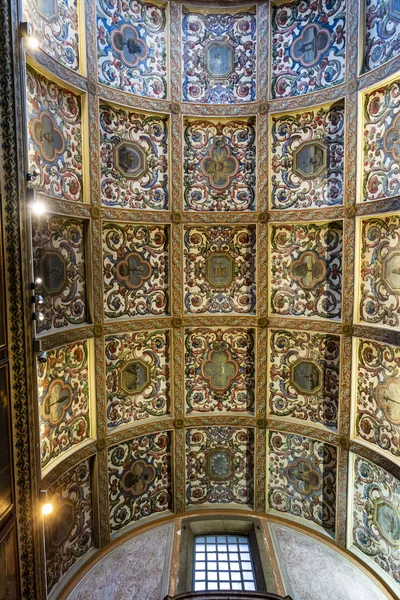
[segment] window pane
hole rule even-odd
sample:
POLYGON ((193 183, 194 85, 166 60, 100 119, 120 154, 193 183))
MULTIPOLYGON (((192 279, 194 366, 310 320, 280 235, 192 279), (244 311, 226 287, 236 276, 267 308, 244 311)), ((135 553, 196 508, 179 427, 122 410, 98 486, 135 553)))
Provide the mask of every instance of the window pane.
POLYGON ((203 552, 196 552, 196 561, 204 561, 205 559, 205 553, 203 552))
POLYGON ((237 582, 234 582, 230 585, 232 586, 232 590, 242 590, 243 588, 242 589, 242 584, 237 582))
POLYGON ((256 590, 252 561, 251 556, 250 545, 247 538, 242 536, 221 536, 206 536, 195 538, 194 551, 194 574, 193 587, 194 591, 238 590, 256 590))
POLYGON ((217 554, 214 552, 208 552, 207 555, 207 559, 210 560, 216 560, 217 558, 217 554))
POLYGON ((227 561, 228 559, 228 554, 226 553, 220 553, 219 551, 218 556, 218 560, 221 561, 227 561))
POLYGON ((221 582, 219 588, 221 590, 230 590, 231 588, 230 583, 228 582, 221 582))
POLYGON ((250 591, 255 591, 255 587, 254 583, 248 582, 244 582, 244 589, 250 591))
POLYGON ((201 591, 206 589, 206 585, 205 582, 195 582, 195 591, 201 591))

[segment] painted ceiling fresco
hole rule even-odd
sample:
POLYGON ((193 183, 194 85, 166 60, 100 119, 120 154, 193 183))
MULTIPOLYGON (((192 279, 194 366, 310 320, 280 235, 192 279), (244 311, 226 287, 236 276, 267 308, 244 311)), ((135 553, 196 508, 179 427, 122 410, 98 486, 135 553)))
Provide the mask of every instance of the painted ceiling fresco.
POLYGON ((397 0, 366 0, 365 7, 365 46, 364 67, 366 71, 376 68, 395 57, 399 54, 400 48, 400 6, 397 0))
POLYGON ((79 31, 79 14, 77 3, 73 0, 26 0, 24 3, 24 15, 31 27, 32 35, 40 41, 40 46, 43 51, 69 69, 76 71, 80 68, 79 31))
POLYGON ((127 225, 112 223, 105 223, 103 229, 104 285, 104 311, 106 318, 111 319, 141 315, 164 315, 168 313, 168 228, 159 226, 127 225))
POLYGON ((99 110, 100 120, 100 160, 102 203, 106 206, 111 206, 136 209, 150 209, 159 210, 168 208, 168 163, 167 159, 168 121, 167 116, 141 114, 101 103, 99 110))
POLYGON ((48 490, 48 497, 55 509, 53 518, 45 523, 46 568, 47 580, 47 588, 50 592, 57 582, 76 562, 90 550, 93 545, 93 519, 91 473, 89 460, 85 460, 59 478, 48 490))
POLYGON ((89 384, 89 345, 87 341, 83 341, 58 348, 49 352, 45 363, 38 362, 38 394, 40 418, 41 448, 42 469, 66 451, 90 437, 89 384))
POLYGON ((36 306, 37 312, 36 328, 38 333, 84 323, 87 319, 85 243, 85 228, 82 220, 48 214, 40 217, 32 217, 32 236, 33 268, 35 277, 40 279, 37 289, 38 295, 42 298, 42 302, 37 300, 36 306))
POLYGON ((68 0, 25 0, 40 48, 30 54, 26 77, 28 166, 40 172, 28 185, 45 203, 45 214, 32 216, 28 228, 33 285, 30 290, 37 353, 35 402, 39 427, 41 486, 61 509, 46 524, 47 588, 58 596, 74 563, 84 564, 89 549, 101 547, 151 520, 216 508, 282 519, 347 549, 381 575, 398 595, 400 468, 400 299, 399 84, 395 57, 400 56, 400 4, 394 0, 366 0, 363 15, 353 0, 258 2, 252 7, 187 6, 177 2, 85 2, 85 12, 68 0))
POLYGON ((270 332, 269 351, 269 386, 268 409, 270 415, 286 419, 291 418, 325 426, 337 430, 338 421, 340 386, 340 336, 301 331, 270 330, 270 332))
POLYGON ((353 456, 353 492, 352 503, 353 525, 351 536, 351 549, 363 554, 366 561, 377 565, 382 571, 385 577, 392 577, 396 583, 400 583, 399 565, 400 561, 400 518, 399 513, 400 491, 400 482, 386 471, 380 467, 360 457, 353 456))
POLYGON ((256 100, 256 15, 251 12, 215 13, 207 14, 194 12, 184 9, 182 15, 182 101, 197 103, 226 104, 247 102, 256 100))
POLYGON ((345 77, 346 19, 345 0, 334 0, 328 4, 313 2, 290 2, 277 5, 273 7, 272 21, 272 95, 274 99, 306 93, 342 83, 345 77))
POLYGON ((38 191, 53 197, 68 200, 83 201, 82 128, 81 100, 79 96, 65 88, 60 86, 50 79, 27 67, 27 99, 29 140, 28 141, 28 157, 30 170, 39 169, 39 175, 34 182, 34 188, 38 191))
POLYGON ((363 161, 364 166, 362 188, 362 201, 370 201, 399 195, 400 183, 398 172, 398 163, 400 159, 400 145, 397 138, 400 116, 399 81, 395 81, 364 95, 363 118, 363 132, 364 136, 363 161))
POLYGON ((172 479, 171 454, 171 433, 156 433, 137 438, 110 448, 108 454, 109 476, 109 499, 110 523, 112 531, 116 531, 131 522, 147 516, 167 511, 172 509, 172 495, 171 491, 172 479))
POLYGON ((399 328, 400 322, 400 215, 383 215, 378 217, 360 220, 360 242, 361 248, 359 282, 360 287, 359 318, 361 322, 387 327, 394 327, 399 328))
POLYGON ((200 120, 185 122, 184 138, 185 142, 184 153, 184 204, 185 210, 201 211, 211 210, 215 211, 232 210, 255 210, 256 158, 256 150, 255 141, 256 135, 254 119, 223 122, 200 120))
POLYGON ((273 314, 324 319, 340 319, 342 308, 342 264, 343 242, 342 221, 322 224, 308 224, 304 223, 272 225, 270 229, 270 284, 271 288, 270 309, 273 314))
POLYGON ((255 392, 255 354, 256 334, 254 329, 224 328, 219 329, 201 328, 185 329, 185 380, 186 410, 187 414, 194 412, 206 413, 223 411, 238 412, 249 412, 254 414, 255 392))
POLYGON ((296 209, 336 205, 343 203, 344 170, 344 127, 345 121, 344 106, 341 102, 330 107, 323 107, 294 115, 273 116, 271 129, 272 148, 271 208, 280 209, 296 209))
POLYGON ((209 427, 207 428, 191 428, 186 430, 186 500, 189 505, 197 505, 206 503, 215 504, 243 504, 252 507, 254 495, 253 470, 254 438, 253 430, 233 427, 209 427))
POLYGON ((138 95, 162 99, 167 97, 166 28, 166 11, 164 7, 136 0, 131 3, 116 3, 105 0, 98 0, 96 4, 97 20, 97 53, 98 79, 100 83, 138 95))
POLYGON ((107 422, 110 429, 123 425, 130 424, 143 419, 159 417, 170 413, 170 334, 166 331, 136 332, 106 336, 105 343, 107 400, 107 422))
POLYGON ((231 227, 227 226, 203 227, 185 227, 184 240, 184 304, 186 313, 255 313, 256 303, 255 287, 256 239, 256 228, 252 225, 248 227, 231 227))
POLYGON ((357 360, 356 367, 356 389, 357 401, 355 417, 355 427, 357 437, 371 444, 377 445, 379 449, 397 458, 400 458, 400 347, 369 340, 359 339, 356 343, 357 360))
POLYGON ((322 528, 333 537, 335 528, 336 506, 336 484, 337 450, 334 446, 298 435, 270 431, 268 442, 268 509, 305 519, 322 528))

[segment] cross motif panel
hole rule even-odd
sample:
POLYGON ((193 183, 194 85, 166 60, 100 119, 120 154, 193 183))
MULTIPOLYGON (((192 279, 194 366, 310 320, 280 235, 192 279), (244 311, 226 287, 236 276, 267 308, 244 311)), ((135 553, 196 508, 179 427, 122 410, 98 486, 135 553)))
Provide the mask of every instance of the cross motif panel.
POLYGON ((254 413, 255 361, 255 331, 251 329, 228 328, 218 329, 202 328, 185 329, 185 377, 186 413, 199 412, 203 413, 224 411, 233 412, 249 412, 254 413))
POLYGON ((298 1, 281 3, 272 7, 272 98, 281 98, 315 91, 342 83, 345 77, 345 40, 346 18, 346 0, 335 0, 330 3, 329 10, 321 3, 309 3, 305 4, 298 1))
POLYGON ((106 223, 103 227, 104 290, 104 311, 107 319, 148 315, 164 315, 168 313, 168 228, 163 226, 127 225, 112 223, 106 223))
POLYGON ((296 317, 312 317, 322 319, 341 319, 343 231, 341 221, 323 224, 294 224, 272 225, 270 229, 270 245, 271 285, 270 308, 272 314, 296 317))
POLYGON ((162 6, 148 3, 137 0, 133 3, 108 3, 104 0, 97 0, 97 48, 98 78, 100 83, 141 96, 163 99, 168 96, 166 71, 167 67, 166 54, 166 9, 162 6))
POLYGON ((221 122, 204 120, 185 121, 184 141, 184 209, 192 211, 232 211, 255 210, 256 159, 255 140, 256 135, 254 119, 221 122))
POLYGON ((37 362, 39 412, 40 414, 41 459, 42 469, 48 465, 62 454, 84 441, 90 437, 89 382, 88 341, 83 341, 56 349, 48 352, 46 363, 37 362))
POLYGON ((335 531, 337 450, 334 446, 299 435, 270 431, 268 437, 268 509, 274 511, 287 514, 300 519, 304 519, 322 528, 333 537, 335 531))
POLYGON ((110 522, 112 533, 131 523, 154 514, 171 510, 172 506, 171 434, 167 432, 161 432, 142 436, 109 448, 108 455, 109 482, 110 522))

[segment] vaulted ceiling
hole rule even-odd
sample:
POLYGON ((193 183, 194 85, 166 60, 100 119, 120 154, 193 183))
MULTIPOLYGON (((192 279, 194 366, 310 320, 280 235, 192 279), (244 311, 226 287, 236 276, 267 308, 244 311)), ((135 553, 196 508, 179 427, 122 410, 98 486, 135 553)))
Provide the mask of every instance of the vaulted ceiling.
POLYGON ((322 533, 369 565, 390 588, 399 590, 400 514, 400 342, 399 89, 397 53, 400 47, 400 15, 396 2, 368 1, 365 12, 352 1, 257 3, 244 7, 228 6, 128 3, 25 0, 25 14, 40 48, 26 48, 27 154, 30 172, 38 169, 30 190, 43 214, 32 212, 30 256, 36 289, 35 334, 47 356, 35 355, 36 439, 40 446, 40 486, 57 507, 45 527, 47 591, 61 590, 71 567, 96 548, 147 519, 198 509, 238 509, 280 517, 322 533))

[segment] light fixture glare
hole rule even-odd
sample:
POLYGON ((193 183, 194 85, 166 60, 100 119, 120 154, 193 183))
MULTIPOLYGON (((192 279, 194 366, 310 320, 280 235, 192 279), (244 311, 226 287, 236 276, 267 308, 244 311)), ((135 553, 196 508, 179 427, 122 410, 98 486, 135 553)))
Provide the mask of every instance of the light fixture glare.
POLYGON ((43 215, 46 211, 46 207, 45 203, 39 200, 36 200, 31 203, 30 204, 30 208, 33 214, 39 216, 43 215))
POLYGON ((42 515, 45 516, 46 516, 52 513, 53 509, 53 505, 49 502, 47 502, 42 505, 42 515))

